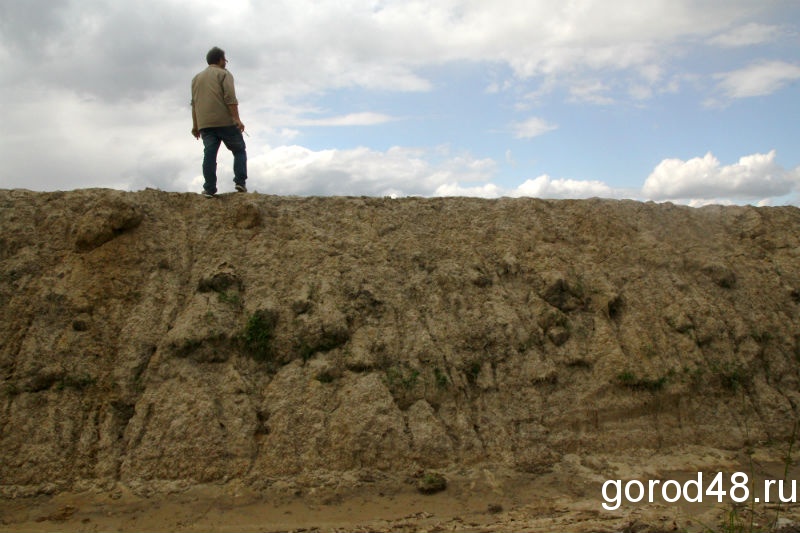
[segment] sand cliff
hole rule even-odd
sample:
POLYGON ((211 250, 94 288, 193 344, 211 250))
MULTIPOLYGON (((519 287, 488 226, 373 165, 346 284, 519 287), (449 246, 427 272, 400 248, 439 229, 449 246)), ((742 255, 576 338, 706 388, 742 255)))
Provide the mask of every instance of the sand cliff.
POLYGON ((431 471, 496 469, 536 477, 573 464, 594 481, 621 474, 604 456, 667 455, 690 445, 732 451, 789 440, 800 404, 800 212, 797 208, 711 207, 696 209, 674 205, 605 200, 304 198, 241 194, 214 198, 149 190, 131 193, 103 190, 46 193, 0 190, 0 322, 0 496, 14 497, 124 486, 142 495, 205 483, 236 483, 254 490, 282 483, 301 489, 344 479, 354 482, 431 471))

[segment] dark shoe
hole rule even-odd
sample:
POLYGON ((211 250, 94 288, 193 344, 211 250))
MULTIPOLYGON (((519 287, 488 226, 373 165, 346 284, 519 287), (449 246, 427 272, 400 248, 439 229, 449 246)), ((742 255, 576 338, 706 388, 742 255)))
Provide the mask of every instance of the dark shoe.
POLYGON ((207 198, 213 198, 215 197, 215 193, 212 193, 204 189, 202 193, 203 196, 207 198))
POLYGON ((235 186, 235 190, 238 192, 245 193, 247 192, 246 186, 242 184, 236 184, 235 186))

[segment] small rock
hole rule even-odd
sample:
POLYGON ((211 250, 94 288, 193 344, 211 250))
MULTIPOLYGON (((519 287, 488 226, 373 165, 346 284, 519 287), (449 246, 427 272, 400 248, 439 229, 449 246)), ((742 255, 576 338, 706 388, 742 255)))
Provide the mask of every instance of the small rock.
POLYGON ((547 335, 550 340, 557 346, 561 346, 569 340, 570 336, 570 332, 567 328, 560 326, 556 326, 548 331, 547 335))

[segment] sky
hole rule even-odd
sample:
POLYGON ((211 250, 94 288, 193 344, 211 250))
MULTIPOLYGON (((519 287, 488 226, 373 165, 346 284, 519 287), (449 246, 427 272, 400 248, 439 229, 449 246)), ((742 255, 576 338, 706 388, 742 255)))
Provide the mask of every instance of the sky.
MULTIPOLYGON (((708 204, 800 205, 800 0, 225 0, 0 0, 0 93, 5 103, 0 138, 0 187, 48 191, 96 187, 201 192, 202 143, 191 135, 190 81, 206 67, 205 54, 213 46, 224 48, 235 81, 248 155, 249 191, 283 195, 543 197, 547 198, 623 198, 700 206, 708 204)), ((220 192, 233 191, 231 154, 221 148, 218 169, 220 192)))

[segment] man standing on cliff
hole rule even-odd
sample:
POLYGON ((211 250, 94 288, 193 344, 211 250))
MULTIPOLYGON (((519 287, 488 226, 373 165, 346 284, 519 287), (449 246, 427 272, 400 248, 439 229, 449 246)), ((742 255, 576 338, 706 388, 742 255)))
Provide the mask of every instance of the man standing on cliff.
POLYGON ((237 192, 246 192, 247 166, 247 159, 243 134, 245 127, 239 117, 237 101, 232 74, 225 69, 227 63, 224 50, 214 46, 206 55, 208 67, 193 78, 191 85, 192 98, 191 102, 193 124, 192 133, 195 138, 202 139, 204 146, 204 155, 202 167, 204 179, 203 196, 212 197, 217 193, 216 181, 217 155, 221 142, 233 153, 233 167, 235 188, 237 192))

